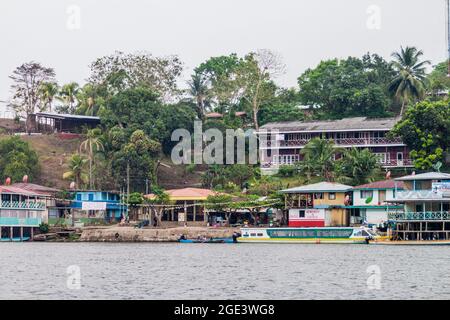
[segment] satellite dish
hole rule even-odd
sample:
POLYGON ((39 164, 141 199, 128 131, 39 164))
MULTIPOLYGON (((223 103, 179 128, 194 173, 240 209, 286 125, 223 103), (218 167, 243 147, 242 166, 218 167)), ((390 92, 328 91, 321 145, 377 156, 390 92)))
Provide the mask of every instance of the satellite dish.
POLYGON ((70 184, 69 188, 73 190, 73 188, 74 190, 76 186, 75 182, 72 181, 70 184))
POLYGON ((24 183, 28 183, 29 178, 28 175, 24 175, 22 181, 24 183))

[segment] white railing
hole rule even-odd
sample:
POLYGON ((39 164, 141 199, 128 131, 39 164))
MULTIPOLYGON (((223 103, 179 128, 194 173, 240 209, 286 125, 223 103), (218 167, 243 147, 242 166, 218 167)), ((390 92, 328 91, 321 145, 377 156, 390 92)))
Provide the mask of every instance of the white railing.
POLYGON ((24 209, 41 210, 45 210, 45 203, 43 202, 36 202, 30 201, 32 202, 16 201, 1 201, 0 204, 0 209, 24 209))
MULTIPOLYGON (((376 145, 403 144, 402 138, 370 137, 368 138, 348 138, 328 139, 325 140, 333 141, 335 145, 341 146, 344 145, 352 146, 355 145, 363 146, 370 145, 376 145)), ((311 139, 297 139, 293 140, 282 140, 278 141, 280 147, 297 146, 303 146, 307 144, 311 139)), ((270 146, 270 141, 271 140, 267 141, 268 146, 270 146)))
POLYGON ((450 212, 446 211, 442 211, 444 212, 392 212, 388 213, 388 218, 389 220, 400 221, 413 221, 411 220, 418 221, 430 220, 437 221, 444 221, 450 220, 450 212))
POLYGON ((405 200, 420 200, 424 199, 431 200, 439 200, 443 199, 443 193, 438 191, 426 190, 401 190, 403 191, 398 191, 395 193, 395 197, 389 197, 387 201, 405 200))

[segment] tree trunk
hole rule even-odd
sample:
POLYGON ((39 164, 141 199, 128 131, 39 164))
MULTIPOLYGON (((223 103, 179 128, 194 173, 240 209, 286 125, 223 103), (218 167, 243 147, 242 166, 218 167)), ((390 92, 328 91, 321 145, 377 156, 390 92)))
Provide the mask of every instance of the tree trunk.
POLYGON ((402 102, 402 104, 400 112, 400 117, 402 117, 404 112, 405 104, 405 99, 403 99, 402 102))

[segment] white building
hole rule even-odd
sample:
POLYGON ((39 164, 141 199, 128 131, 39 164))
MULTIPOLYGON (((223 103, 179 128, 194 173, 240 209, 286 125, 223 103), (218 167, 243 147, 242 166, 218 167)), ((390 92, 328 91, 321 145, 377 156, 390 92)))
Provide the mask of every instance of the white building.
POLYGON ((399 206, 395 204, 386 202, 387 199, 395 198, 396 188, 397 183, 397 190, 403 188, 403 184, 400 182, 396 182, 393 180, 387 180, 383 181, 379 181, 354 187, 353 190, 353 202, 351 216, 351 224, 360 224, 365 223, 377 225, 388 220, 388 212, 394 210, 402 210, 403 206, 399 206))

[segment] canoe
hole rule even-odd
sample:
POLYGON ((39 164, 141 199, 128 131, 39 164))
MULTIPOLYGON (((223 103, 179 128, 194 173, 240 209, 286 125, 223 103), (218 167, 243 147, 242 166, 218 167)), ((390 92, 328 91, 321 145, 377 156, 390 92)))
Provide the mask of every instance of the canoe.
POLYGON ((30 237, 23 237, 22 239, 19 237, 15 237, 11 239, 9 238, 2 238, 1 237, 0 242, 18 242, 29 241, 30 239, 30 237))
POLYGON ((425 246, 429 246, 436 245, 441 246, 450 245, 450 240, 424 240, 420 241, 412 240, 402 240, 400 241, 370 241, 370 245, 394 245, 418 246, 420 245, 425 246))
POLYGON ((188 239, 182 240, 184 239, 179 240, 180 243, 234 243, 233 240, 234 239, 222 238, 224 239, 219 238, 218 239, 206 240, 198 240, 188 239))

